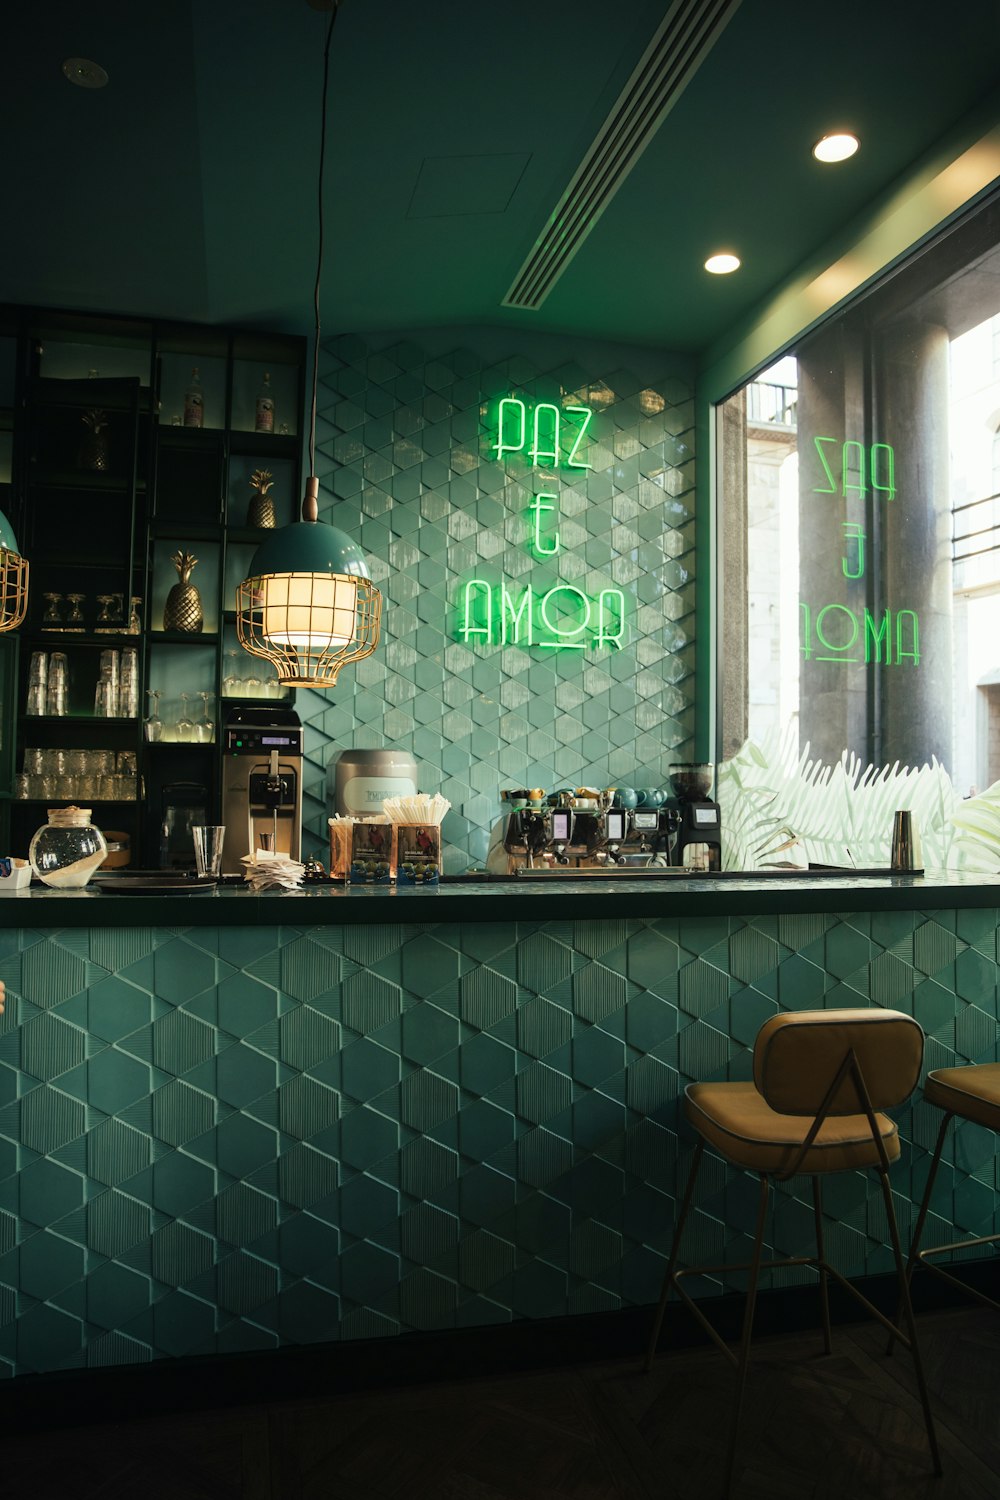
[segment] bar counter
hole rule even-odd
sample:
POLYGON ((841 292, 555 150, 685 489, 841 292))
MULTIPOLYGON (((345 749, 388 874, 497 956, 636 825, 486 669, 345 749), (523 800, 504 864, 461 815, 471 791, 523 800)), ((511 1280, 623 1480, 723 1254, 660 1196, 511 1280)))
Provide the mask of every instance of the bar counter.
POLYGON ((433 888, 319 885, 288 892, 253 893, 247 886, 229 884, 192 894, 147 895, 111 894, 91 885, 80 890, 54 890, 35 886, 0 899, 0 927, 121 925, 254 926, 290 922, 316 924, 561 921, 578 919, 585 913, 608 919, 708 916, 760 916, 840 910, 908 910, 936 903, 957 909, 1000 905, 1000 875, 930 872, 919 874, 823 874, 783 872, 690 877, 667 875, 660 879, 614 878, 461 879, 433 888), (307 909, 289 914, 288 903, 310 903, 307 909))
MULTIPOLYGON (((323 888, 256 896, 242 889, 170 897, 34 890, 0 900, 0 970, 10 1001, 0 1024, 0 1360, 12 1374, 94 1367, 623 1310, 656 1300, 688 1146, 678 1104, 689 1079, 747 1078, 756 1030, 778 1008, 875 1004, 913 1011, 927 1032, 927 1066, 996 1059, 1000 876, 856 876, 445 884, 439 891, 323 888)), ((992 1232, 997 1211, 993 1136, 972 1126, 960 1132, 934 1198, 933 1237, 992 1232)), ((840 1262, 854 1276, 887 1270, 878 1188, 847 1174, 829 1189, 827 1208, 840 1262)), ((701 1259, 737 1258, 755 1206, 743 1179, 717 1165, 703 1176, 693 1238, 701 1259)), ((920 1101, 899 1113, 904 1148, 892 1180, 903 1201, 919 1198, 937 1119, 920 1101)), ((812 1223, 805 1182, 779 1189, 772 1230, 775 1252, 799 1251, 812 1223)))

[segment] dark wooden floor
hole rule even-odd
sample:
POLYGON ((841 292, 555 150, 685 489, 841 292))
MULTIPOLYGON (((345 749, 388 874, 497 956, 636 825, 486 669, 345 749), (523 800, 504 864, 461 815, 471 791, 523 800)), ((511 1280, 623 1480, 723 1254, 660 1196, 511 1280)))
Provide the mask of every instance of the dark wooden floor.
MULTIPOLYGON (((161 1500, 480 1500, 710 1500, 718 1493, 732 1375, 721 1356, 708 1348, 662 1355, 652 1376, 642 1375, 638 1359, 456 1384, 444 1370, 429 1370, 426 1385, 354 1396, 115 1422, 18 1436, 5 1424, 0 1441, 2 1494, 39 1500, 161 1500)), ((995 1500, 1000 1496, 1000 1315, 964 1310, 923 1315, 921 1327, 945 1470, 942 1480, 932 1478, 907 1355, 886 1359, 874 1324, 835 1330, 834 1355, 823 1358, 817 1337, 798 1335, 761 1341, 751 1369, 736 1500, 995 1500)))

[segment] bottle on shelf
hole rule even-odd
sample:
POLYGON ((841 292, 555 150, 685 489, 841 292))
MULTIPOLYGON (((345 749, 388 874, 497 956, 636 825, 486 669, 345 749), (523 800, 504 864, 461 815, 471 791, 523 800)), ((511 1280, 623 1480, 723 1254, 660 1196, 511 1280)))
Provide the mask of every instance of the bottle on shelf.
POLYGON ((195 366, 192 370, 191 378, 184 395, 184 414, 183 425, 187 428, 202 428, 204 413, 204 393, 199 374, 199 367, 195 366))
POLYGON ((274 398, 270 382, 271 378, 269 372, 265 372, 262 385, 256 396, 255 409, 255 433, 274 433, 274 398))

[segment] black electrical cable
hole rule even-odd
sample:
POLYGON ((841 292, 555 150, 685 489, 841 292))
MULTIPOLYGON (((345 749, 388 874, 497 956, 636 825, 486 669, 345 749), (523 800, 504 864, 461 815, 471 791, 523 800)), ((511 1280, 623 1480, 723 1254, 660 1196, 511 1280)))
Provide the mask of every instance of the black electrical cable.
POLYGON ((309 450, 309 464, 310 476, 316 476, 315 452, 321 319, 320 314, 320 293, 324 243, 323 187, 325 158, 329 64, 332 36, 341 0, 334 0, 334 6, 330 16, 324 52, 318 185, 318 228, 317 265, 314 292, 314 323, 315 327, 310 415, 309 450))

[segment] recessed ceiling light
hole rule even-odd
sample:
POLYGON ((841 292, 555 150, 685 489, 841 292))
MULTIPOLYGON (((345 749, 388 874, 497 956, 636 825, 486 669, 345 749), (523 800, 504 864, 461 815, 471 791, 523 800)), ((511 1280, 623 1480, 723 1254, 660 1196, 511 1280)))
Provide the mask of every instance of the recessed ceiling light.
POLYGON ((856 153, 860 144, 858 137, 848 132, 836 132, 825 136, 818 141, 813 149, 813 154, 816 159, 825 163, 835 163, 848 159, 856 153))
POLYGON ((102 88, 108 84, 109 76, 105 69, 91 60, 79 57, 72 57, 65 60, 62 65, 62 73, 72 83, 83 88, 94 89, 102 88))
POLYGON ((712 255, 704 263, 705 270, 712 274, 723 275, 731 273, 739 269, 741 265, 741 259, 731 252, 721 252, 712 255))

